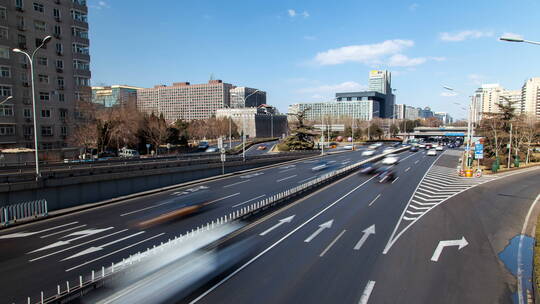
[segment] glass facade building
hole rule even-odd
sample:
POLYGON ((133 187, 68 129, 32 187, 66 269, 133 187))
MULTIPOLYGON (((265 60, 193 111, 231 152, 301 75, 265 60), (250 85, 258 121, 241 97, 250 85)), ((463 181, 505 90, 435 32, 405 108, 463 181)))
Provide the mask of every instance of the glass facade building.
POLYGON ((99 104, 105 107, 112 107, 118 105, 136 104, 137 90, 140 88, 123 85, 112 85, 114 86, 100 87, 92 87, 92 102, 99 104))

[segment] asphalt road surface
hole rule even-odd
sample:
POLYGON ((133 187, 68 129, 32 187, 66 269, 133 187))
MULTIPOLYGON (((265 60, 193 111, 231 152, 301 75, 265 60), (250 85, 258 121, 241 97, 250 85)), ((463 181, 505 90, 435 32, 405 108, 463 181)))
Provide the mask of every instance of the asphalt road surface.
POLYGON ((330 167, 323 171, 315 172, 311 170, 320 159, 303 160, 280 166, 177 189, 71 214, 64 216, 2 231, 0 235, 0 268, 2 272, 0 279, 0 293, 3 297, 2 301, 19 303, 26 302, 27 295, 36 298, 42 290, 47 294, 55 294, 58 283, 66 287, 65 281, 70 281, 71 287, 78 282, 79 275, 87 275, 93 270, 119 262, 130 255, 144 250, 239 209, 251 203, 305 182, 334 169, 346 166, 352 162, 364 159, 358 151, 324 156, 330 167), (142 229, 136 225, 149 218, 174 209, 181 205, 191 203, 202 198, 211 204, 209 210, 177 221, 142 229))

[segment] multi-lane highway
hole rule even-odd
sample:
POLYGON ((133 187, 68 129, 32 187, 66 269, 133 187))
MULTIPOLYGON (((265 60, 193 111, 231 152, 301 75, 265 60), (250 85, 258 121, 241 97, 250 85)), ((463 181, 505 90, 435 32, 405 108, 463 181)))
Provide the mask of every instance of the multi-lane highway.
POLYGON ((324 160, 330 165, 326 170, 314 172, 311 170, 321 158, 298 161, 270 168, 177 189, 71 214, 21 227, 5 230, 0 233, 0 268, 3 273, 0 284, 0 293, 10 301, 20 301, 28 296, 37 296, 42 289, 47 294, 54 293, 60 283, 65 289, 67 279, 76 284, 79 275, 84 275, 121 260, 129 255, 153 246, 222 216, 227 215, 251 203, 305 182, 325 173, 364 158, 359 151, 324 156, 324 160), (202 198, 210 204, 206 211, 181 220, 142 229, 137 224, 149 218, 171 210, 183 204, 187 204, 202 198))
MULTIPOLYGON (((540 170, 535 169, 473 179, 459 178, 455 172, 460 151, 448 150, 434 157, 425 155, 425 151, 400 153, 400 163, 393 167, 398 177, 391 183, 381 184, 372 176, 355 173, 324 187, 262 217, 250 219, 246 227, 225 242, 235 243, 239 239, 250 240, 252 248, 246 260, 226 274, 200 288, 182 301, 186 303, 477 303, 504 302, 510 298, 526 297, 531 284, 527 284, 527 269, 512 269, 514 255, 523 258, 528 242, 520 235, 530 232, 532 225, 522 223, 538 213, 531 207, 537 198, 540 170), (520 255, 505 247, 513 239, 522 249, 520 255)), ((327 172, 364 159, 359 151, 324 156, 329 167, 322 171, 312 171, 320 159, 303 160, 239 175, 88 210, 4 231, 0 235, 0 268, 2 272, 0 292, 8 302, 23 303, 29 295, 36 301, 42 289, 48 295, 67 288, 66 280, 73 286, 78 283, 79 275, 88 275, 123 259, 259 200, 313 179, 327 172), (169 223, 142 228, 137 223, 202 197, 211 205, 205 212, 169 223)))

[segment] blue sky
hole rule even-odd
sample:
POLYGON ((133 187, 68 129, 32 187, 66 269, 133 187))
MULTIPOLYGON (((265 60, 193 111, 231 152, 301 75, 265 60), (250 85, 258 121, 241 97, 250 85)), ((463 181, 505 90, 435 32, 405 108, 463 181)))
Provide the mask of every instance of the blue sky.
POLYGON ((211 76, 236 85, 253 87, 267 91, 268 103, 277 106, 283 113, 291 103, 328 100, 337 92, 362 90, 366 88, 369 69, 387 69, 392 71, 397 102, 415 106, 431 106, 434 111, 446 111, 459 118, 467 115, 454 102, 466 103, 469 95, 482 83, 499 83, 509 89, 518 89, 527 78, 540 75, 540 46, 502 42, 496 39, 505 33, 518 34, 530 40, 540 40, 540 0, 413 1, 355 0, 323 1, 247 0, 213 1, 161 0, 157 1, 109 0, 89 0, 89 13, 93 85, 108 84, 125 84, 144 87, 181 81, 196 83, 206 82, 211 76), (452 97, 441 88, 443 83, 454 88, 461 93, 452 97))

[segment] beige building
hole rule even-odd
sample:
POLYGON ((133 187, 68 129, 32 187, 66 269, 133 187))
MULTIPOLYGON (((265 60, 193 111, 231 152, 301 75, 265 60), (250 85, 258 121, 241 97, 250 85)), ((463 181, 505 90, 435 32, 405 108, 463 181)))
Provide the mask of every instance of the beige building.
POLYGON ((238 132, 241 133, 244 129, 246 135, 251 138, 260 137, 258 138, 280 137, 284 134, 288 134, 288 128, 287 115, 279 114, 275 108, 266 105, 262 105, 258 107, 244 108, 226 108, 216 110, 216 118, 231 118, 238 128, 238 132))
POLYGON ((527 80, 524 84, 521 91, 522 112, 535 116, 538 119, 540 119, 540 77, 534 77, 527 80))
POLYGON ((9 96, 14 97, 0 107, 0 148, 15 147, 34 147, 31 76, 29 62, 23 54, 15 53, 11 50, 16 47, 31 54, 48 34, 54 37, 45 48, 38 51, 34 59, 35 90, 37 105, 38 140, 41 149, 56 149, 68 146, 67 139, 70 134, 70 122, 74 117, 76 100, 89 99, 90 93, 90 62, 86 0, 39 1, 8 0, 0 2, 0 102, 9 96))

